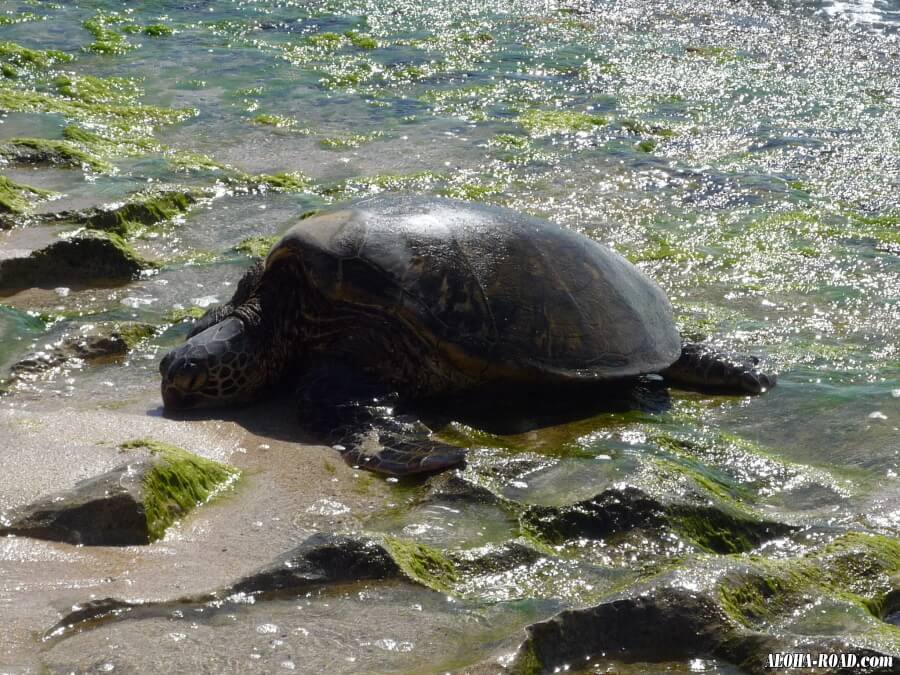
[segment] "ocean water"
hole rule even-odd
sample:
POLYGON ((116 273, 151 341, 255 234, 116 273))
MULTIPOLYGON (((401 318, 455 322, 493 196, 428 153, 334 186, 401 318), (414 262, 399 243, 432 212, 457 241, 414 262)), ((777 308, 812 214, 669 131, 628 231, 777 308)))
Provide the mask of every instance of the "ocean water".
MULTIPOLYGON (((253 472, 246 489, 145 550, 91 551, 12 538, 0 541, 0 668, 159 670, 168 664, 236 670, 437 671, 502 660, 521 641, 523 626, 567 607, 591 605, 686 557, 684 541, 548 547, 545 563, 499 578, 466 580, 452 597, 399 585, 346 587, 200 619, 169 617, 99 626, 53 644, 36 639, 70 604, 108 595, 160 600, 215 587, 267 561, 315 529, 349 529, 397 536, 457 552, 521 538, 520 521, 496 504, 423 501, 421 484, 391 483, 350 470, 291 424, 290 407, 264 403, 241 413, 169 421, 159 407, 157 361, 188 332, 171 312, 225 302, 251 259, 234 247, 250 237, 275 237, 311 210, 382 191, 439 194, 517 209, 585 233, 630 258, 667 290, 683 335, 756 356, 779 374, 779 386, 760 397, 730 397, 671 390, 663 409, 640 413, 598 411, 564 422, 535 415, 511 433, 457 418, 438 430, 443 437, 471 448, 465 478, 523 505, 563 506, 624 484, 679 492, 678 476, 702 476, 758 515, 795 526, 803 533, 749 552, 771 559, 795 555, 850 530, 897 538, 900 512, 900 1, 707 3, 698 1, 374 0, 234 1, 222 2, 0 2, 0 110, 0 146, 19 138, 67 139, 75 128, 101 138, 77 146, 105 164, 96 169, 0 165, 3 176, 54 193, 26 209, 33 214, 114 203, 148 187, 208 187, 210 196, 172 223, 133 232, 133 246, 162 266, 126 284, 27 289, 0 297, 0 378, 20 358, 99 322, 139 321, 158 327, 123 360, 94 366, 72 363, 14 383, 0 400, 0 509, 10 508, 92 473, 94 453, 144 433, 174 436, 195 452, 221 454, 253 472), (321 498, 347 503, 348 515, 337 523, 315 506, 321 498), (294 174, 294 186, 281 190, 264 176, 294 174), (7 43, 41 52, 26 57, 7 43)), ((41 248, 60 234, 21 215, 0 236, 0 260, 41 248)), ((665 666, 715 671, 728 664, 700 661, 665 666)), ((821 621, 839 632, 840 610, 821 621)))

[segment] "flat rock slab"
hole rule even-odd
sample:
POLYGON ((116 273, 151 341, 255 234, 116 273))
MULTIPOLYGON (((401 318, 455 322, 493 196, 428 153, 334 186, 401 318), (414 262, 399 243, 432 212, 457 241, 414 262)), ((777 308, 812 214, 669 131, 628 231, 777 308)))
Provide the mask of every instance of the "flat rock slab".
POLYGON ((174 447, 151 441, 137 441, 133 447, 147 447, 151 451, 146 457, 120 465, 101 475, 82 481, 69 490, 49 495, 25 506, 13 510, 0 519, 0 535, 17 535, 83 545, 118 546, 148 544, 163 536, 167 527, 231 483, 240 474, 237 470, 220 463, 205 459, 174 447))

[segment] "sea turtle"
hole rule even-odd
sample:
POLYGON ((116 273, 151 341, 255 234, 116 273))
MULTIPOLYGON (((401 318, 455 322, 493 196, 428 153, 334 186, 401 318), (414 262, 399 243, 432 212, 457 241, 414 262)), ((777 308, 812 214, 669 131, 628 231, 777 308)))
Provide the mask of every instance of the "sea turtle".
POLYGON ((775 376, 759 371, 756 358, 732 358, 698 344, 682 344, 669 301, 656 283, 621 256, 581 233, 509 210, 436 197, 382 196, 300 220, 240 282, 230 302, 206 312, 183 344, 166 355, 160 365, 163 401, 168 410, 250 401, 286 378, 299 387, 301 421, 321 432, 352 463, 374 471, 396 475, 440 470, 463 462, 464 450, 435 441, 419 420, 397 413, 397 402, 500 388, 544 388, 633 379, 643 374, 659 373, 670 381, 740 393, 759 394, 775 385, 775 376))

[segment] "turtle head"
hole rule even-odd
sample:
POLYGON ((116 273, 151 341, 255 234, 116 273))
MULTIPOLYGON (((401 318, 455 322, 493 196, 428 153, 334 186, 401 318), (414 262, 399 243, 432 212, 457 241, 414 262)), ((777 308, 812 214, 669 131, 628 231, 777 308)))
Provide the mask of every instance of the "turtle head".
POLYGON ((264 355, 271 352, 266 329, 261 319, 260 288, 264 267, 261 261, 250 268, 238 284, 237 290, 229 302, 211 309, 195 324, 184 344, 169 352, 160 363, 162 397, 166 408, 175 409, 223 405, 250 401, 269 383, 274 364, 262 362, 264 355))
POLYGON ((265 371, 259 362, 259 340, 253 335, 256 331, 238 316, 232 315, 192 336, 182 345, 168 353, 160 363, 162 397, 166 408, 175 409, 223 405, 251 400, 266 383, 265 371))

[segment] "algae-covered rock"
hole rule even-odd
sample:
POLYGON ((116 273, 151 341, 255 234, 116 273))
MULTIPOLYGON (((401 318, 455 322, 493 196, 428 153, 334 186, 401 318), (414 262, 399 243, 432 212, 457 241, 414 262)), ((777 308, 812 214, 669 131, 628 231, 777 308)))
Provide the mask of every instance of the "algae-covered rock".
POLYGON ((457 572, 452 562, 439 551, 429 546, 417 542, 388 537, 384 541, 385 548, 404 574, 410 579, 434 590, 441 592, 449 592, 459 578, 457 572))
MULTIPOLYGON (((780 560, 731 556, 700 557, 589 608, 564 611, 548 620, 527 627, 527 638, 518 651, 514 672, 550 672, 571 663, 593 663, 600 668, 605 660, 659 662, 711 658, 730 663, 750 673, 772 672, 766 654, 778 652, 824 654, 852 653, 861 656, 900 658, 900 630, 882 621, 900 587, 900 541, 875 535, 849 532, 798 557, 780 560), (841 615, 841 634, 819 631, 814 623, 826 608, 841 615)), ((843 668, 838 664, 818 672, 896 672, 878 665, 867 670, 843 668)))
POLYGON ((561 544, 574 539, 603 539, 636 529, 658 533, 673 531, 702 549, 720 553, 733 553, 751 550, 765 541, 787 534, 795 529, 788 525, 759 518, 714 502, 710 505, 688 501, 662 501, 634 487, 606 490, 593 498, 562 507, 531 505, 521 515, 521 524, 526 531, 551 544, 561 544))
POLYGON ((281 238, 277 236, 255 236, 247 238, 238 243, 233 249, 236 252, 243 253, 252 257, 265 257, 274 244, 281 238))
POLYGON ((76 360, 89 363, 98 363, 123 357, 141 341, 152 336, 157 329, 153 325, 134 322, 105 322, 93 325, 86 330, 81 330, 76 334, 65 337, 49 348, 28 355, 11 366, 10 374, 12 379, 25 379, 36 374, 76 360))
POLYGON ((32 138, 13 138, 0 143, 0 156, 10 163, 18 165, 41 165, 84 168, 99 172, 110 170, 110 165, 95 155, 85 151, 69 141, 32 138))
POLYGON ((131 196, 125 203, 113 204, 92 211, 83 221, 85 226, 89 228, 113 233, 122 236, 133 234, 138 228, 155 225, 186 213, 201 197, 210 196, 207 192, 196 190, 169 189, 144 192, 131 196))
POLYGON ((123 464, 102 475, 80 482, 69 490, 51 495, 9 513, 0 522, 0 535, 17 535, 84 545, 124 546, 150 543, 162 537, 169 526, 232 483, 240 475, 237 469, 200 457, 176 447, 155 441, 140 440, 124 444, 123 448, 145 447, 151 452, 141 459, 123 464))
MULTIPOLYGON (((0 214, 20 214, 30 207, 32 202, 50 196, 52 192, 15 182, 4 176, 0 175, 0 214)), ((4 217, 0 222, 0 229, 11 227, 13 223, 4 217)))
POLYGON ((101 281, 128 281, 143 270, 153 268, 156 264, 142 258, 118 234, 86 231, 52 244, 25 257, 0 260, 0 289, 13 290, 35 286, 50 287, 67 283, 91 283, 101 281))

